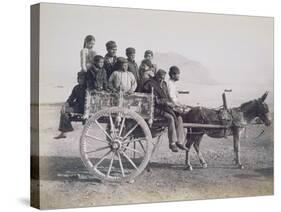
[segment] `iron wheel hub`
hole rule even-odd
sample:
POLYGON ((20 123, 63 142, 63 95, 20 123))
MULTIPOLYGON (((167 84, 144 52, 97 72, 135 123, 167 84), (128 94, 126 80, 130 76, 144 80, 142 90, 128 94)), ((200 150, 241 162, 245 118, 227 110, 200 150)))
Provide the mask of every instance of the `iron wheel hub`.
POLYGON ((115 140, 111 143, 111 147, 113 151, 114 149, 116 151, 120 149, 121 147, 122 146, 120 141, 119 140, 115 140))

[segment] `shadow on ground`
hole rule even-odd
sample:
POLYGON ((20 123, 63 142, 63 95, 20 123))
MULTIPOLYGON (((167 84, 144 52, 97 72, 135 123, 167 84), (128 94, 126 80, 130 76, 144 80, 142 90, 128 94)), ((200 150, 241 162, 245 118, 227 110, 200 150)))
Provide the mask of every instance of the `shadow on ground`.
MULTIPOLYGON (((32 156, 31 159, 33 164, 38 164, 40 159, 40 180, 63 181, 75 181, 82 182, 101 183, 101 181, 90 174, 79 157, 68 157, 48 156, 44 156, 39 158, 38 156, 32 156)), ((151 171, 160 169, 178 170, 184 170, 186 165, 182 164, 162 163, 156 162, 150 162, 147 167, 146 171, 151 171)), ((256 178, 262 176, 268 177, 273 175, 273 167, 270 168, 254 169, 254 174, 235 174, 234 177, 246 179, 247 178, 256 178)), ((222 164, 214 166, 209 166, 208 169, 214 169, 218 168, 223 169, 233 170, 238 169, 234 166, 229 164, 222 164)), ((31 174, 33 179, 38 179, 39 172, 33 167, 31 174)), ((201 166, 198 164, 193 166, 195 170, 201 169, 201 166)), ((124 167, 130 167, 129 163, 123 163, 124 167)), ((93 158, 93 160, 99 160, 99 158, 93 158)))

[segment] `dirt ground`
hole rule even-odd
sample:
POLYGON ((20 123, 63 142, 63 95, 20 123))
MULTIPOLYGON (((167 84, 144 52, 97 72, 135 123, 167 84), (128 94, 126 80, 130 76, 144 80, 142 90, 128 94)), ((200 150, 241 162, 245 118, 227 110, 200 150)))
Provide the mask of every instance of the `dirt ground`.
POLYGON ((79 151, 79 140, 82 129, 82 124, 74 124, 75 131, 68 134, 67 139, 57 140, 52 138, 58 134, 57 130, 59 118, 59 106, 42 106, 40 112, 40 182, 33 180, 34 185, 39 183, 40 189, 40 200, 41 208, 62 208, 95 206, 166 201, 193 200, 211 198, 222 198, 267 195, 273 195, 273 126, 266 128, 262 126, 251 126, 247 128, 246 138, 243 136, 241 143, 241 159, 245 169, 241 170, 236 168, 233 162, 234 155, 233 150, 232 138, 222 139, 214 139, 204 136, 201 146, 202 152, 208 164, 208 169, 202 169, 197 158, 194 151, 191 152, 191 162, 194 168, 193 171, 184 170, 185 152, 173 153, 168 149, 168 141, 166 136, 161 142, 155 153, 151 159, 151 166, 152 170, 149 172, 145 170, 141 175, 136 178, 134 183, 101 183, 98 179, 93 176, 89 175, 80 158, 79 151), (255 138, 263 128, 266 132, 258 138, 255 138))

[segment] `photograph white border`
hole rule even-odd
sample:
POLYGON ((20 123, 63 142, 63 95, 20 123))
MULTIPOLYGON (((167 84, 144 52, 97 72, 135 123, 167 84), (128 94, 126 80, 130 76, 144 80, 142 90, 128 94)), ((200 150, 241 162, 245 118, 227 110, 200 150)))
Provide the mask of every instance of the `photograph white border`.
MULTIPOLYGON (((29 160, 30 146, 30 115, 29 111, 30 97, 30 5, 39 2, 35 1, 10 0, 1 3, 0 23, 2 28, 1 33, 1 58, 2 80, 0 84, 2 100, 1 108, 3 120, 1 122, 1 129, 2 134, 1 139, 1 177, 0 183, 1 187, 1 211, 25 211, 36 210, 29 207, 29 182, 30 164, 29 160)), ((135 0, 95 0, 53 1, 51 0, 47 2, 122 7, 167 10, 231 14, 275 17, 275 73, 274 71, 275 84, 274 88, 275 92, 275 118, 274 146, 275 152, 274 168, 275 182, 275 196, 207 200, 166 203, 131 205, 102 207, 79 209, 69 209, 69 211, 87 211, 93 210, 106 212, 112 210, 119 210, 124 212, 152 210, 167 211, 175 210, 180 211, 214 211, 262 211, 266 210, 275 212, 280 204, 281 197, 280 190, 280 146, 279 142, 280 138, 280 108, 280 93, 281 89, 280 76, 280 41, 280 25, 281 19, 280 12, 280 3, 276 0, 234 0, 230 1, 220 0, 173 0, 166 1, 156 0, 152 1, 146 0, 139 1, 135 0)))

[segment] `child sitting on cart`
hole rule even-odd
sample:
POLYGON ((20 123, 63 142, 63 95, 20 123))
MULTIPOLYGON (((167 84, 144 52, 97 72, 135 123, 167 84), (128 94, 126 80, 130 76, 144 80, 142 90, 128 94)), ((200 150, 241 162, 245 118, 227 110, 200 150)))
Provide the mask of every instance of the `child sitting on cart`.
POLYGON ((145 59, 150 61, 152 65, 151 64, 151 69, 154 73, 155 75, 157 71, 157 65, 153 63, 153 58, 154 56, 152 51, 150 50, 146 50, 144 54, 144 59, 145 59))
POLYGON ((150 79, 154 77, 155 76, 155 72, 152 64, 150 60, 146 59, 145 59, 143 60, 142 61, 139 69, 140 81, 140 85, 139 85, 141 92, 142 90, 142 88, 145 82, 150 79))
POLYGON ((109 88, 114 92, 119 92, 121 91, 128 94, 131 94, 136 90, 137 86, 137 82, 134 75, 130 72, 128 70, 128 60, 122 57, 118 57, 117 61, 119 69, 118 70, 113 72, 109 79, 109 88))
POLYGON ((73 114, 81 114, 81 116, 84 112, 85 92, 86 92, 85 73, 86 72, 78 72, 78 74, 77 79, 78 83, 73 89, 71 94, 64 105, 62 106, 61 113, 60 117, 59 130, 61 133, 57 136, 54 138, 57 139, 66 138, 66 137, 65 133, 68 132, 73 131, 73 128, 71 123, 71 119, 73 114))
POLYGON ((101 55, 96 55, 94 58, 94 62, 90 69, 88 69, 86 76, 87 89, 92 90, 100 91, 109 89, 108 88, 107 77, 106 71, 104 68, 104 57, 100 56, 101 55))

